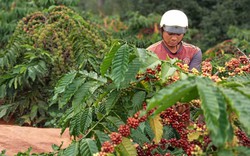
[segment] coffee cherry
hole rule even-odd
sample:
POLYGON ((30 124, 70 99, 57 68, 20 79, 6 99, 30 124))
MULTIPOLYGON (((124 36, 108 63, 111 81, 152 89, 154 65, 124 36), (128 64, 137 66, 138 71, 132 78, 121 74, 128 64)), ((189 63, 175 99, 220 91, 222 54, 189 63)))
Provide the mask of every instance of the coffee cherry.
POLYGON ((120 133, 114 132, 110 134, 110 138, 113 144, 117 145, 121 143, 122 141, 122 135, 120 133))
POLYGON ((127 125, 120 125, 119 129, 118 130, 121 135, 125 137, 129 136, 130 134, 130 127, 127 125))
POLYGON ((107 141, 103 143, 101 149, 102 152, 111 153, 115 152, 114 151, 114 146, 108 141, 107 141))
POLYGON ((136 129, 139 125, 139 120, 132 117, 130 117, 127 119, 127 123, 129 127, 136 129))

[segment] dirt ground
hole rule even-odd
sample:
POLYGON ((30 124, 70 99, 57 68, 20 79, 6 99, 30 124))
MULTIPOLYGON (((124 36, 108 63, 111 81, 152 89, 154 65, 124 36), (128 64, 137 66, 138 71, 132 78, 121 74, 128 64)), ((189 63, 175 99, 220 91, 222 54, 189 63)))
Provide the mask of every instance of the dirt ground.
POLYGON ((5 149, 7 153, 4 153, 8 156, 13 156, 17 154, 19 152, 23 152, 27 151, 29 147, 33 147, 31 153, 45 153, 52 152, 53 150, 51 146, 55 144, 59 146, 63 142, 62 148, 64 148, 68 146, 71 142, 71 141, 68 130, 66 130, 62 136, 60 135, 61 129, 53 128, 39 128, 20 126, 15 125, 12 123, 7 123, 3 121, 0 121, 0 152, 5 149))

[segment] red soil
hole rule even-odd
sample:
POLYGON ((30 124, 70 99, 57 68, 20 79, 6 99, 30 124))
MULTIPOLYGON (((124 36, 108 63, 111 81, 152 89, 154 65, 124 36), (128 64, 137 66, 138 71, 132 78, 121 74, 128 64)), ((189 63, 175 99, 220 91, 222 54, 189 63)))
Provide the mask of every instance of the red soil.
POLYGON ((63 142, 62 148, 66 147, 71 143, 71 139, 69 134, 68 129, 66 130, 62 136, 60 135, 61 129, 57 128, 41 128, 29 127, 13 125, 15 124, 13 122, 9 122, 7 123, 1 120, 0 121, 0 152, 5 149, 7 153, 4 153, 8 156, 12 156, 15 155, 19 152, 23 152, 27 151, 29 147, 33 147, 31 153, 45 153, 52 152, 53 150, 51 146, 55 144, 59 146, 63 142))

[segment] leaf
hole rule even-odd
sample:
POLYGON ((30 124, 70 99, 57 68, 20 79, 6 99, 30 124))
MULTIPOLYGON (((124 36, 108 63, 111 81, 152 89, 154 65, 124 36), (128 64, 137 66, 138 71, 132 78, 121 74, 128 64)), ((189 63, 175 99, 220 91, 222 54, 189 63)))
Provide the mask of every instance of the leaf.
POLYGON ((84 111, 80 111, 80 112, 73 116, 70 122, 70 128, 69 126, 70 133, 71 135, 76 136, 81 135, 79 134, 84 134, 91 124, 92 120, 92 109, 90 108, 86 109, 84 111))
POLYGON ((235 155, 231 149, 219 149, 217 153, 218 153, 218 156, 235 156, 235 155))
POLYGON ((131 136, 133 139, 133 141, 143 146, 145 142, 146 143, 149 143, 150 141, 147 137, 144 132, 141 132, 143 131, 139 128, 135 129, 131 129, 131 136))
POLYGON ((145 101, 146 93, 143 91, 138 91, 140 92, 136 92, 132 98, 133 110, 133 114, 137 112, 142 109, 143 102, 145 101))
POLYGON ((141 63, 140 63, 138 58, 136 58, 130 63, 129 63, 127 72, 125 74, 125 78, 123 82, 122 83, 122 87, 128 87, 128 86, 130 82, 135 80, 136 78, 136 76, 139 71, 141 63))
POLYGON ((173 151, 169 151, 171 155, 176 156, 183 156, 183 153, 185 153, 183 149, 179 148, 175 148, 173 151))
POLYGON ((28 75, 32 80, 33 81, 34 81, 36 77, 36 73, 34 68, 33 67, 29 67, 28 70, 28 75))
POLYGON ((160 120, 161 120, 160 115, 156 115, 156 116, 150 118, 149 120, 150 126, 153 131, 155 135, 155 136, 154 140, 157 145, 160 141, 162 137, 163 133, 163 126, 160 120))
POLYGON ((94 131, 95 135, 95 140, 99 143, 97 144, 101 145, 106 141, 110 140, 110 137, 108 136, 109 135, 99 130, 96 130, 94 131))
POLYGON ((140 81, 140 83, 147 92, 150 92, 152 89, 152 87, 149 82, 145 81, 140 81))
POLYGON ((87 101, 86 100, 91 94, 90 89, 95 86, 100 86, 97 83, 97 81, 87 81, 87 82, 81 85, 75 93, 73 98, 72 101, 72 105, 73 107, 77 107, 81 105, 84 107, 83 103, 87 101))
POLYGON ((0 99, 4 98, 6 95, 6 85, 4 84, 0 86, 0 99))
POLYGON ((0 106, 0 118, 1 118, 7 114, 8 107, 5 107, 1 108, 0 106))
POLYGON ((52 99, 53 101, 56 100, 56 99, 58 95, 59 94, 65 91, 65 90, 70 83, 72 83, 72 82, 74 79, 77 73, 76 71, 68 73, 65 75, 60 79, 59 80, 56 85, 55 89, 54 90, 54 95, 52 99))
POLYGON ((228 107, 227 109, 227 104, 225 99, 223 95, 222 94, 218 88, 216 91, 216 93, 217 97, 219 106, 219 120, 218 118, 219 123, 219 127, 217 127, 221 130, 219 132, 223 139, 223 143, 227 142, 231 142, 233 138, 234 134, 232 126, 229 120, 229 116, 227 111, 228 107))
POLYGON ((125 123, 122 121, 123 120, 117 117, 111 116, 107 116, 106 120, 111 124, 112 124, 116 127, 118 128, 120 125, 124 125, 125 123))
POLYGON ((65 149, 66 150, 62 153, 66 156, 66 155, 71 156, 78 156, 79 152, 78 146, 79 148, 79 142, 74 141, 65 149))
POLYGON ((83 139, 80 141, 79 150, 79 154, 82 156, 92 156, 99 151, 98 150, 98 149, 94 140, 90 139, 86 138, 88 139, 83 139))
POLYGON ((221 91, 225 98, 228 102, 231 107, 232 108, 234 109, 239 118, 240 123, 241 123, 246 131, 247 134, 250 135, 250 115, 249 117, 250 111, 250 106, 249 104, 250 98, 247 97, 240 93, 228 88, 220 88, 221 91))
POLYGON ((223 87, 231 87, 229 88, 236 87, 240 87, 240 86, 244 87, 244 85, 242 83, 238 82, 228 81, 230 82, 225 81, 227 82, 222 83, 223 87))
POLYGON ((97 81, 99 81, 103 83, 106 83, 107 81, 108 80, 104 77, 100 76, 99 77, 97 73, 92 71, 88 72, 85 70, 78 72, 83 75, 85 76, 83 77, 87 77, 93 79, 97 81))
POLYGON ((124 80, 125 78, 125 74, 128 70, 129 59, 129 55, 130 49, 128 45, 127 44, 123 44, 118 50, 116 54, 112 63, 111 69, 111 77, 114 82, 118 88, 119 88, 121 84, 124 80))
POLYGON ((75 113, 74 111, 76 111, 72 108, 67 109, 66 111, 60 119, 59 122, 59 124, 62 129, 61 128, 61 133, 62 135, 68 126, 70 121, 73 117, 75 113))
POLYGON ((31 122, 30 117, 27 113, 27 115, 24 115, 19 118, 23 119, 23 123, 25 123, 29 125, 31 125, 31 122))
POLYGON ((38 105, 36 104, 37 105, 33 105, 31 109, 30 116, 31 120, 32 120, 37 116, 38 110, 38 105))
POLYGON ((148 68, 153 68, 157 66, 159 64, 161 64, 161 62, 155 53, 149 52, 147 50, 143 49, 137 48, 138 55, 140 60, 141 63, 142 61, 141 70, 143 72, 148 68))
POLYGON ((78 90, 81 85, 85 82, 85 79, 81 77, 79 78, 78 78, 72 81, 72 82, 62 94, 59 100, 59 104, 58 104, 59 109, 63 108, 64 104, 65 106, 73 96, 78 90))
POLYGON ((250 85, 246 85, 243 87, 238 87, 233 89, 236 90, 238 92, 239 92, 244 95, 248 97, 249 99, 250 97, 250 85))
POLYGON ((199 96, 198 91, 196 87, 193 88, 193 89, 188 92, 185 96, 180 99, 180 102, 185 103, 189 102, 194 99, 197 99, 199 96))
POLYGON ((115 147, 116 151, 119 152, 120 156, 136 156, 137 154, 136 148, 135 147, 130 140, 130 139, 124 137, 123 136, 122 141, 119 145, 115 147))
POLYGON ((172 76, 175 72, 177 69, 178 68, 173 67, 172 68, 168 62, 164 62, 161 66, 161 76, 160 74, 161 78, 162 81, 163 79, 164 83, 167 79, 168 81, 169 76, 172 76))
POLYGON ((168 140, 172 138, 177 138, 178 136, 176 135, 178 135, 175 129, 169 125, 164 125, 163 130, 163 138, 164 138, 168 140))
MULTIPOLYGON (((152 141, 155 137, 155 135, 151 127, 150 128, 150 124, 149 120, 148 120, 144 122, 144 130, 145 136, 146 134, 150 141, 152 141)), ((142 122, 140 125, 140 128, 143 124, 142 122)))
POLYGON ((14 78, 14 88, 17 89, 18 85, 18 77, 14 78))
POLYGON ((194 140, 197 140, 199 137, 200 136, 202 135, 202 132, 196 131, 195 132, 189 133, 188 134, 188 141, 190 141, 190 142, 194 140))
POLYGON ((242 86, 242 84, 246 84, 245 85, 250 83, 250 74, 246 74, 246 75, 241 76, 243 75, 239 75, 233 76, 228 78, 226 83, 230 82, 237 83, 235 84, 240 83, 242 86))
MULTIPOLYGON (((197 86, 198 92, 202 102, 201 107, 204 113, 205 120, 207 127, 211 133, 211 137, 213 142, 216 146, 220 146, 224 144, 225 140, 224 136, 221 135, 222 131, 220 128, 219 120, 220 114, 219 102, 217 98, 217 92, 218 92, 210 79, 206 78, 197 78, 197 86)), ((226 120, 228 119, 224 119, 222 120, 226 120)))
POLYGON ((112 46, 109 52, 106 54, 102 63, 100 66, 100 71, 103 76, 107 71, 110 66, 111 66, 112 62, 112 61, 114 58, 117 51, 121 46, 121 45, 117 40, 112 46))
POLYGON ((20 68, 20 72, 21 74, 26 72, 27 68, 27 67, 24 66, 20 68))
POLYGON ((107 101, 104 103, 105 107, 107 113, 111 111, 110 110, 114 107, 120 96, 120 92, 115 90, 113 90, 107 97, 107 101))
POLYGON ((37 65, 34 66, 35 70, 36 68, 37 73, 38 73, 43 76, 45 76, 45 75, 47 71, 46 63, 43 61, 39 61, 37 65))
POLYGON ((235 147, 235 151, 237 151, 238 155, 243 156, 249 156, 250 154, 250 148, 249 147, 237 146, 239 147, 235 147))
POLYGON ((155 115, 159 113, 169 107, 176 103, 179 100, 184 97, 192 90, 196 87, 196 85, 193 77, 188 78, 190 79, 180 80, 162 89, 154 95, 151 99, 147 100, 148 105, 147 109, 148 111, 154 108, 155 107, 159 106, 160 107, 156 109, 154 113, 155 115))
MULTIPOLYGON (((141 48, 137 48, 136 53, 137 51, 137 55, 140 60, 140 62, 146 62, 147 57, 148 59, 148 54, 146 50, 147 49, 141 48)), ((154 57, 157 58, 157 57, 158 56, 154 57)))

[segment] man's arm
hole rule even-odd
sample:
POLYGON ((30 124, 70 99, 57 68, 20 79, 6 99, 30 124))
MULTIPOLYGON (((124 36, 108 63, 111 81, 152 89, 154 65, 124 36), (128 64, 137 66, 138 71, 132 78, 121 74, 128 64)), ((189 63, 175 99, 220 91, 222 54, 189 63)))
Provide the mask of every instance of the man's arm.
POLYGON ((194 56, 189 65, 189 69, 192 70, 192 68, 196 68, 199 72, 201 69, 202 55, 202 53, 200 49, 194 56))

